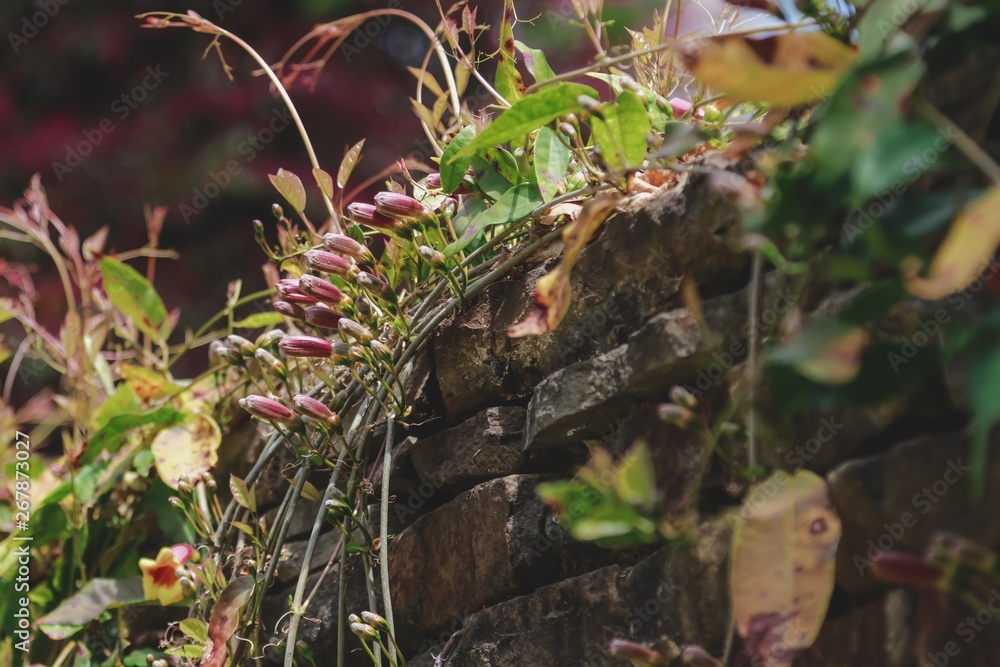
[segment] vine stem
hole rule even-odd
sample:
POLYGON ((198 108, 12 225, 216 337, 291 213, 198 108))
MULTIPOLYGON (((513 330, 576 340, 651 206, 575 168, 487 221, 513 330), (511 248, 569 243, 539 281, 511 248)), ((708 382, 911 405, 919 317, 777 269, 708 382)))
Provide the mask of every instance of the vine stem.
POLYGON ((389 584, 388 535, 389 484, 391 471, 391 454, 395 432, 395 412, 390 411, 387 416, 387 428, 383 459, 381 490, 380 525, 380 541, 379 548, 381 581, 384 611, 392 640, 388 648, 390 662, 396 663, 396 647, 394 637, 394 623, 389 584))
POLYGON ((747 430, 748 450, 748 467, 752 470, 757 464, 757 450, 756 435, 757 425, 755 400, 756 396, 755 386, 757 381, 756 372, 758 337, 757 323, 759 306, 759 291, 761 279, 762 263, 761 254, 756 252, 753 259, 749 299, 749 330, 748 371, 749 377, 747 430))

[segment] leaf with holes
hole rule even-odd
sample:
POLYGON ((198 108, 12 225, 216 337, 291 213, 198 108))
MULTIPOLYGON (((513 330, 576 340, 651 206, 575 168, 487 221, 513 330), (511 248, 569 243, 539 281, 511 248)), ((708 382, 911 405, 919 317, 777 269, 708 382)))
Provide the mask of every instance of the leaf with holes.
POLYGON ((825 617, 834 585, 835 557, 841 533, 841 523, 831 503, 825 481, 814 473, 800 470, 793 475, 779 472, 751 489, 740 512, 735 517, 730 582, 736 626, 752 661, 765 667, 789 667, 796 654, 813 644, 825 617))
POLYGON ((289 171, 279 168, 277 174, 267 176, 269 180, 279 193, 285 198, 295 211, 302 213, 306 205, 306 193, 303 185, 298 176, 289 171))
POLYGON ((807 32, 789 32, 765 38, 754 38, 738 35, 717 35, 688 44, 680 51, 685 64, 698 81, 734 100, 763 103, 784 107, 794 107, 821 99, 833 89, 842 74, 856 59, 857 53, 855 49, 820 31, 807 32))
POLYGON ((138 329, 155 340, 163 340, 170 334, 170 326, 166 309, 159 295, 150 283, 138 272, 130 266, 109 257, 104 257, 98 262, 105 290, 113 306, 133 321, 138 329))
POLYGON ((218 460, 217 450, 221 440, 221 431, 215 420, 206 415, 199 414, 188 422, 160 431, 152 443, 151 450, 154 455, 157 472, 166 485, 175 490, 182 474, 190 476, 197 473, 206 473, 213 468, 218 460))

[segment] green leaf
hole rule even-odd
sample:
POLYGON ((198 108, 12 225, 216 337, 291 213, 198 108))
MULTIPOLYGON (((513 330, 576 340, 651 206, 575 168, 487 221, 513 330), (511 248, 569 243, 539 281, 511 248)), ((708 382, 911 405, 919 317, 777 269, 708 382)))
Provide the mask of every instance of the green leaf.
POLYGON ((621 499, 630 504, 650 509, 656 501, 656 489, 652 461, 648 447, 645 442, 639 442, 630 449, 617 466, 613 487, 621 499))
POLYGON ((248 328, 253 329, 281 324, 285 319, 280 313, 274 312, 261 312, 254 313, 232 324, 234 328, 248 328))
POLYGON ((473 226, 482 227, 492 225, 504 224, 520 220, 531 213, 544 202, 537 186, 530 183, 523 183, 513 187, 501 196, 494 205, 479 215, 473 222, 473 226))
POLYGON ((269 180, 279 193, 285 198, 295 211, 302 213, 306 205, 306 193, 303 185, 298 176, 291 172, 279 168, 277 174, 268 176, 269 180))
POLYGON ((548 86, 537 92, 524 98, 503 113, 479 135, 449 159, 453 161, 462 156, 468 155, 482 149, 502 144, 520 138, 562 116, 572 113, 580 113, 582 109, 577 100, 581 95, 597 99, 598 93, 591 87, 574 83, 562 83, 548 86))
POLYGON ((230 480, 230 489, 234 499, 237 503, 251 512, 256 514, 256 505, 255 496, 248 488, 243 480, 235 475, 231 475, 230 480))
POLYGON ((324 170, 316 168, 312 172, 313 175, 318 187, 325 196, 332 199, 334 194, 333 180, 330 174, 324 170))
POLYGON ((195 618, 188 618, 181 621, 179 625, 180 630, 187 636, 196 641, 204 643, 208 638, 208 626, 202 620, 195 618))
POLYGON ((933 169, 938 158, 942 157, 950 144, 935 127, 925 124, 893 125, 877 136, 871 148, 860 153, 852 168, 852 192, 855 204, 861 204, 873 196, 882 193, 887 194, 907 185, 923 174, 933 169))
POLYGON ((100 431, 112 418, 124 414, 140 412, 143 407, 131 387, 125 381, 116 386, 115 393, 108 397, 98 411, 93 426, 100 431))
POLYGON ((128 414, 115 416, 88 441, 87 449, 80 458, 80 464, 84 465, 92 461, 102 452, 106 450, 113 452, 118 450, 121 445, 122 436, 132 430, 145 425, 155 424, 170 426, 181 422, 184 418, 184 414, 169 406, 164 406, 148 414, 128 414))
POLYGON ((440 162, 441 187, 443 191, 450 194, 460 185, 473 159, 473 155, 469 154, 459 159, 453 159, 460 151, 473 141, 476 135, 476 128, 470 125, 463 128, 452 140, 443 152, 440 162))
POLYGON ((571 150, 559 137, 556 131, 545 125, 537 133, 534 146, 534 168, 537 182, 544 201, 548 201, 558 196, 560 190, 565 188, 565 181, 566 173, 571 157, 571 150))
POLYGON ((650 133, 651 124, 645 107, 637 95, 631 91, 625 90, 618 96, 617 103, 603 105, 601 117, 594 115, 591 125, 595 141, 601 149, 608 167, 615 170, 627 167, 641 165, 647 150, 646 136, 650 133))
POLYGON ((167 649, 168 654, 196 660, 202 658, 204 651, 204 647, 200 645, 190 644, 167 649))
POLYGON ((76 593, 64 601, 54 610, 37 621, 39 628, 53 640, 61 640, 73 634, 108 609, 142 602, 144 599, 141 576, 125 579, 116 579, 96 578, 91 580, 76 593))
POLYGON ((515 184, 503 175, 496 166, 479 155, 474 155, 471 164, 477 187, 488 197, 494 201, 498 199, 515 184))
POLYGON ((971 484, 973 493, 976 498, 981 498, 983 492, 987 467, 989 446, 989 435, 992 427, 1000 417, 1000 345, 978 345, 970 354, 966 383, 968 398, 973 417, 973 444, 971 460, 971 484))
POLYGON ((543 51, 537 49, 533 49, 521 42, 515 40, 514 45, 521 54, 526 67, 534 78, 536 84, 556 77, 556 75, 548 64, 547 59, 543 51))
POLYGON ((112 304, 124 315, 132 319, 139 330, 158 341, 165 339, 169 334, 169 325, 166 308, 155 289, 143 276, 130 266, 109 257, 105 257, 98 261, 105 289, 112 304))
POLYGON ((344 188, 359 159, 365 140, 363 139, 347 151, 339 167, 337 177, 337 185, 340 189, 344 188))

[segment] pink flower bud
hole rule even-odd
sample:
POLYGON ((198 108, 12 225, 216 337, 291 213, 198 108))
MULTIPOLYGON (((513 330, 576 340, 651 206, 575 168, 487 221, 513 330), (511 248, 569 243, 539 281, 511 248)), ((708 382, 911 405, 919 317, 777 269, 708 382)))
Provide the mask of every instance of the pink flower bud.
POLYGON ((650 665, 655 664, 661 660, 662 656, 657 652, 635 642, 619 638, 615 638, 610 641, 609 646, 609 650, 612 656, 631 661, 640 661, 650 665))
POLYGON ((696 645, 687 645, 682 647, 680 657, 682 665, 696 667, 720 667, 722 663, 716 659, 703 648, 696 645))
POLYGON ((352 219, 357 223, 365 225, 373 228, 387 230, 395 230, 398 226, 394 220, 381 214, 374 205, 361 203, 352 203, 347 206, 347 210, 352 219))
POLYGON ((334 413, 324 404, 320 401, 307 395, 301 394, 297 394, 292 399, 295 410, 301 414, 321 422, 328 422, 334 417, 334 413))
POLYGON ((345 300, 345 295, 333 284, 323 279, 310 275, 305 275, 300 278, 299 283, 301 291, 307 295, 319 301, 331 304, 338 304, 345 300))
POLYGON ((299 280, 287 278, 276 281, 276 290, 281 299, 292 304, 302 304, 311 305, 316 303, 316 299, 305 294, 300 287, 299 280))
POLYGON ((378 212, 402 223, 406 226, 427 222, 433 219, 434 215, 432 210, 412 197, 406 195, 390 192, 379 192, 374 198, 376 207, 378 212))
POLYGON ((273 304, 275 311, 281 314, 294 319, 303 319, 305 316, 305 311, 299 306, 293 303, 282 300, 278 300, 273 304))
POLYGON ((317 304, 306 309, 305 314, 305 320, 312 325, 323 328, 332 329, 336 329, 340 320, 344 317, 343 314, 323 304, 317 304))
POLYGON ((280 341, 279 346, 283 353, 289 356, 295 357, 312 358, 329 358, 333 352, 332 344, 327 341, 319 338, 308 336, 288 336, 280 341))
POLYGON ((287 422, 294 419, 294 414, 289 409, 279 402, 272 399, 257 395, 253 395, 240 399, 239 406, 251 414, 259 418, 271 421, 287 422))
POLYGON ((308 265, 314 270, 344 276, 351 275, 359 270, 354 263, 340 256, 324 250, 310 250, 305 253, 305 259, 308 265))
POLYGON ((881 551, 876 553, 871 560, 873 571, 878 578, 890 583, 928 588, 939 588, 945 583, 946 571, 941 567, 926 560, 920 556, 900 551, 881 551))
POLYGON ((352 257, 358 260, 369 260, 373 258, 371 252, 366 246, 351 238, 343 234, 328 233, 323 236, 324 247, 328 250, 335 253, 352 257))
MULTIPOLYGON (((693 107, 693 103, 687 100, 675 97, 668 100, 674 118, 679 118, 689 113, 693 107)), ((702 108, 698 108, 695 112, 694 117, 700 119, 704 118, 705 114, 704 110, 702 108)))

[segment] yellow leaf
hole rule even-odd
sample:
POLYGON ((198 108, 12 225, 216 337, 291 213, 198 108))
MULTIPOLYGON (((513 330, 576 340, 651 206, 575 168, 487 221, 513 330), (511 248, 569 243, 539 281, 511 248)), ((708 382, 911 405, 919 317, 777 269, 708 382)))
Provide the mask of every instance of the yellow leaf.
POLYGON ((932 260, 928 277, 922 278, 914 271, 905 276, 904 281, 907 291, 920 298, 928 300, 938 300, 968 287, 986 267, 992 259, 1000 242, 1000 185, 994 186, 961 210, 952 224, 946 237, 932 260))
POLYGON ((798 471, 793 476, 781 471, 752 489, 736 521, 730 583, 737 628, 754 663, 769 667, 788 667, 797 653, 811 645, 817 636, 825 616, 834 584, 835 555, 841 532, 841 523, 830 502, 825 480, 809 471, 798 471))
POLYGON ((538 281, 535 290, 535 309, 523 320, 510 326, 507 332, 510 338, 540 335, 556 328, 567 312, 571 298, 570 273, 579 255, 607 217, 614 209, 621 196, 616 192, 606 192, 588 201, 579 212, 576 218, 563 229, 563 237, 565 248, 564 255, 558 267, 538 281))
POLYGON ((154 455, 156 469, 162 480, 171 488, 176 490, 179 476, 208 472, 218 461, 217 450, 221 440, 221 431, 215 420, 206 415, 199 414, 188 422, 168 429, 161 430, 154 440, 151 449, 154 455))
POLYGON ((173 392, 180 388, 166 377, 158 372, 136 365, 123 365, 119 372, 122 378, 144 404, 149 404, 151 400, 173 392))
POLYGON ((690 45, 682 51, 686 66, 699 81, 735 100, 764 103, 782 107, 793 107, 820 99, 831 91, 841 74, 856 58, 856 50, 824 33, 817 32, 792 32, 760 39, 736 35, 721 35, 700 40, 690 45))

